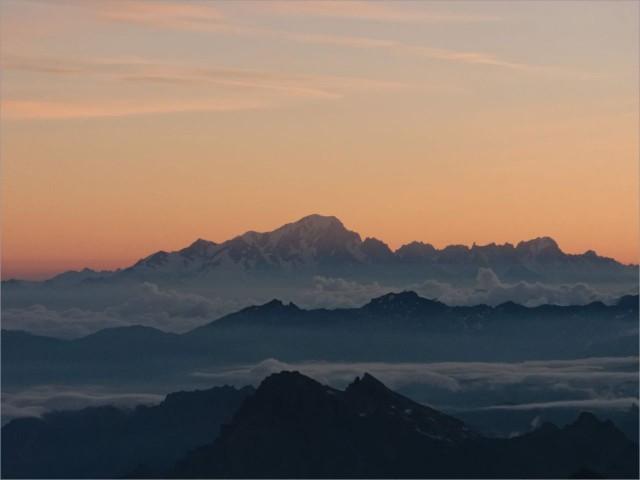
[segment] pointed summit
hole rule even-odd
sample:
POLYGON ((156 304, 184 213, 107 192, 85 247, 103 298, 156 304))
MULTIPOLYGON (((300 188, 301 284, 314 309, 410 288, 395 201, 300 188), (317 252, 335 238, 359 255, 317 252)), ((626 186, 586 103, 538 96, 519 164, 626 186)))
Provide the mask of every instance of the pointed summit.
POLYGON ((187 247, 179 251, 184 256, 188 258, 195 257, 204 257, 208 256, 212 253, 214 248, 217 244, 214 242, 202 239, 198 239, 187 247))
POLYGON ((298 224, 301 225, 306 225, 310 227, 317 228, 326 228, 332 225, 337 225, 344 228, 343 224, 337 217, 333 216, 326 216, 318 214, 310 214, 293 223, 288 225, 298 224))
POLYGON ((257 247, 266 261, 282 265, 290 264, 294 268, 301 266, 323 266, 356 264, 364 262, 364 256, 361 250, 362 241, 358 233, 347 230, 339 219, 333 216, 324 216, 315 214, 304 217, 296 222, 287 224, 271 232, 262 233, 254 232, 248 232, 236 239, 249 245, 257 247))
POLYGON ((440 302, 421 297, 416 292, 408 290, 397 293, 389 293, 373 299, 367 304, 363 308, 370 310, 379 311, 388 314, 401 314, 405 315, 418 314, 430 314, 438 312, 442 312, 448 308, 446 305, 440 302))
POLYGON ((558 256, 563 254, 555 240, 550 237, 539 237, 531 240, 519 242, 516 248, 516 252, 521 255, 535 257, 545 257, 558 256))

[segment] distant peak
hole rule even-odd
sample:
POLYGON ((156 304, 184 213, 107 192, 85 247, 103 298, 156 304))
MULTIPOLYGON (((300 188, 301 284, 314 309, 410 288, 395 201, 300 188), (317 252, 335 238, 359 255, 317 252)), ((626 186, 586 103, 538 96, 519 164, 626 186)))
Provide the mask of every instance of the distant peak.
POLYGON ((206 240, 206 239, 199 238, 191 244, 190 247, 207 246, 212 245, 216 245, 216 243, 211 241, 206 240))
POLYGON ((576 423, 588 425, 598 425, 602 423, 598 418, 597 416, 592 413, 583 411, 584 412, 581 412, 576 422, 576 423))
POLYGON ((343 224, 336 216, 325 216, 317 214, 311 214, 300 219, 294 222, 287 223, 275 231, 283 229, 288 230, 297 227, 304 227, 313 230, 325 230, 331 228, 345 229, 343 224))
POLYGON ((313 391, 324 394, 324 387, 318 382, 302 374, 298 371, 291 371, 283 370, 278 373, 274 373, 265 378, 261 383, 257 391, 258 394, 262 395, 266 394, 281 397, 288 397, 295 400, 296 395, 303 391, 313 391))
POLYGON ((363 377, 356 377, 352 383, 347 387, 347 390, 365 390, 369 391, 376 390, 388 390, 384 384, 369 373, 364 373, 363 377))
POLYGON ((337 217, 333 216, 326 216, 318 214, 310 214, 293 223, 336 223, 343 224, 337 217))
POLYGON ((418 294, 414 291, 406 290, 401 292, 395 293, 391 292, 375 299, 385 302, 389 302, 406 300, 410 299, 414 300, 420 298, 418 294))
POLYGON ((263 310, 271 310, 290 309, 299 310, 299 307, 292 302, 285 305, 281 300, 277 299, 273 299, 268 302, 257 307, 258 309, 263 310))
POLYGON ((190 245, 182 250, 181 249, 181 253, 194 254, 201 254, 205 253, 208 249, 217 245, 215 242, 214 242, 199 238, 194 242, 190 245))
POLYGON ((553 238, 545 236, 546 237, 538 237, 534 239, 526 241, 522 241, 518 243, 516 249, 520 251, 527 251, 535 254, 539 253, 543 251, 561 253, 561 251, 557 243, 553 238))
POLYGON ((368 305, 372 306, 379 305, 393 305, 412 304, 423 301, 428 302, 430 301, 421 297, 414 291, 407 290, 397 293, 391 292, 386 294, 379 297, 374 298, 370 301, 368 305))
POLYGON ((360 381, 365 384, 375 385, 384 386, 384 384, 372 375, 367 372, 365 372, 361 380, 360 381))
POLYGON ((363 246, 365 244, 377 245, 382 246, 388 248, 388 245, 384 242, 374 237, 366 237, 363 242, 363 246))

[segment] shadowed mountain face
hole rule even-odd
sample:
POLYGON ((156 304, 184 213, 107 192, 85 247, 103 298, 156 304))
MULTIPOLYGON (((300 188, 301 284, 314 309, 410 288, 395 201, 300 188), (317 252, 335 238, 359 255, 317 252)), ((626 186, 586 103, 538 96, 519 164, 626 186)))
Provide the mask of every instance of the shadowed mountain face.
POLYGON ((584 413, 574 422, 563 428, 547 423, 530 433, 510 439, 491 439, 482 436, 460 420, 415 402, 391 390, 369 374, 357 378, 343 391, 325 386, 297 372, 283 372, 266 377, 257 390, 247 387, 239 390, 229 387, 171 394, 158 406, 125 411, 112 407, 88 408, 83 410, 54 412, 39 419, 17 419, 2 428, 2 478, 412 478, 564 478, 590 475, 594 478, 638 478, 638 445, 627 438, 609 421, 603 422, 590 413, 584 413))
POLYGON ((220 425, 228 421, 244 399, 255 391, 251 386, 238 390, 231 387, 217 387, 210 390, 172 393, 159 405, 150 407, 140 406, 131 411, 110 407, 93 407, 78 411, 51 412, 42 418, 30 418, 14 420, 2 428, 2 478, 117 478, 126 474, 142 464, 152 466, 155 471, 167 469, 190 450, 204 444, 210 443, 217 435, 220 425))
POLYGON ((169 476, 185 478, 533 478, 565 478, 583 469, 618 478, 637 478, 638 447, 609 422, 602 422, 590 414, 584 414, 574 423, 562 429, 549 424, 529 434, 507 440, 492 440, 480 436, 459 420, 414 402, 390 390, 370 375, 358 378, 343 392, 322 385, 296 372, 283 372, 266 378, 254 395, 247 399, 213 444, 195 450, 177 464, 169 476))

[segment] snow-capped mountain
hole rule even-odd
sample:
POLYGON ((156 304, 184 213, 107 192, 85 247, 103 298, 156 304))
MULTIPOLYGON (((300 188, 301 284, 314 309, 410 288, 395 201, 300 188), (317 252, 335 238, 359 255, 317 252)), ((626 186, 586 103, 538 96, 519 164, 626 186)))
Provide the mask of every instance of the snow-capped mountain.
POLYGON ((243 276, 267 273, 274 275, 303 275, 310 276, 328 274, 377 280, 388 276, 399 278, 475 278, 479 268, 491 268, 502 278, 511 281, 626 281, 637 276, 637 267, 623 265, 612 259, 601 257, 590 251, 580 255, 564 254, 552 237, 543 237, 521 242, 515 246, 511 244, 498 245, 494 243, 482 246, 451 245, 439 250, 427 243, 412 242, 393 251, 383 241, 373 238, 362 239, 358 233, 348 230, 338 218, 331 216, 311 215, 272 231, 263 233, 250 231, 219 244, 200 239, 184 249, 173 252, 160 251, 141 260, 119 275, 137 278, 179 277, 202 278, 219 278, 239 275, 243 276))
POLYGON ((203 275, 244 271, 267 271, 288 273, 337 265, 352 265, 366 263, 366 256, 362 249, 363 242, 357 233, 347 230, 337 218, 329 216, 311 215, 296 222, 285 225, 271 232, 262 233, 250 231, 220 244, 200 239, 184 249, 174 252, 161 251, 141 260, 125 271, 130 274, 161 273, 171 274, 192 273, 203 275))

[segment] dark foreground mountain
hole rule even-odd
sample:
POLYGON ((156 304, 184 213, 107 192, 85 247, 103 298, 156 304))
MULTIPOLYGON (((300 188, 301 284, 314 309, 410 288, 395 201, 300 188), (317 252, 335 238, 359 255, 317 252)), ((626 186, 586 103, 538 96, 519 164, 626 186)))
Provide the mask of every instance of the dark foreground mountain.
POLYGON ((370 375, 358 378, 343 392, 333 389, 295 372, 281 372, 265 379, 254 395, 246 399, 229 425, 223 427, 214 443, 191 452, 169 473, 169 477, 192 478, 550 478, 564 478, 589 470, 605 477, 638 478, 638 446, 627 438, 610 422, 602 422, 586 412, 575 422, 561 429, 551 424, 546 424, 529 434, 510 439, 490 439, 480 436, 459 420, 414 402, 390 390, 370 375))
POLYGON ((163 402, 156 406, 141 406, 129 411, 109 406, 88 408, 78 411, 63 411, 46 414, 41 418, 27 418, 14 420, 2 428, 2 478, 117 478, 137 469, 149 476, 168 468, 193 448, 211 442, 217 436, 220 425, 229 421, 245 397, 254 392, 253 387, 245 387, 239 390, 231 387, 218 387, 203 391, 170 393, 163 402))
POLYGON ((171 394, 157 407, 139 407, 129 412, 107 407, 52 413, 41 419, 16 419, 2 428, 2 478, 11 478, 450 478, 581 478, 585 476, 611 478, 638 478, 638 445, 627 438, 609 421, 603 422, 591 414, 583 412, 577 420, 563 428, 547 423, 530 433, 510 439, 492 439, 484 437, 458 419, 417 403, 390 390, 369 374, 357 379, 343 391, 325 386, 296 372, 283 372, 267 377, 256 391, 249 387, 238 390, 228 387, 205 391, 171 394))

